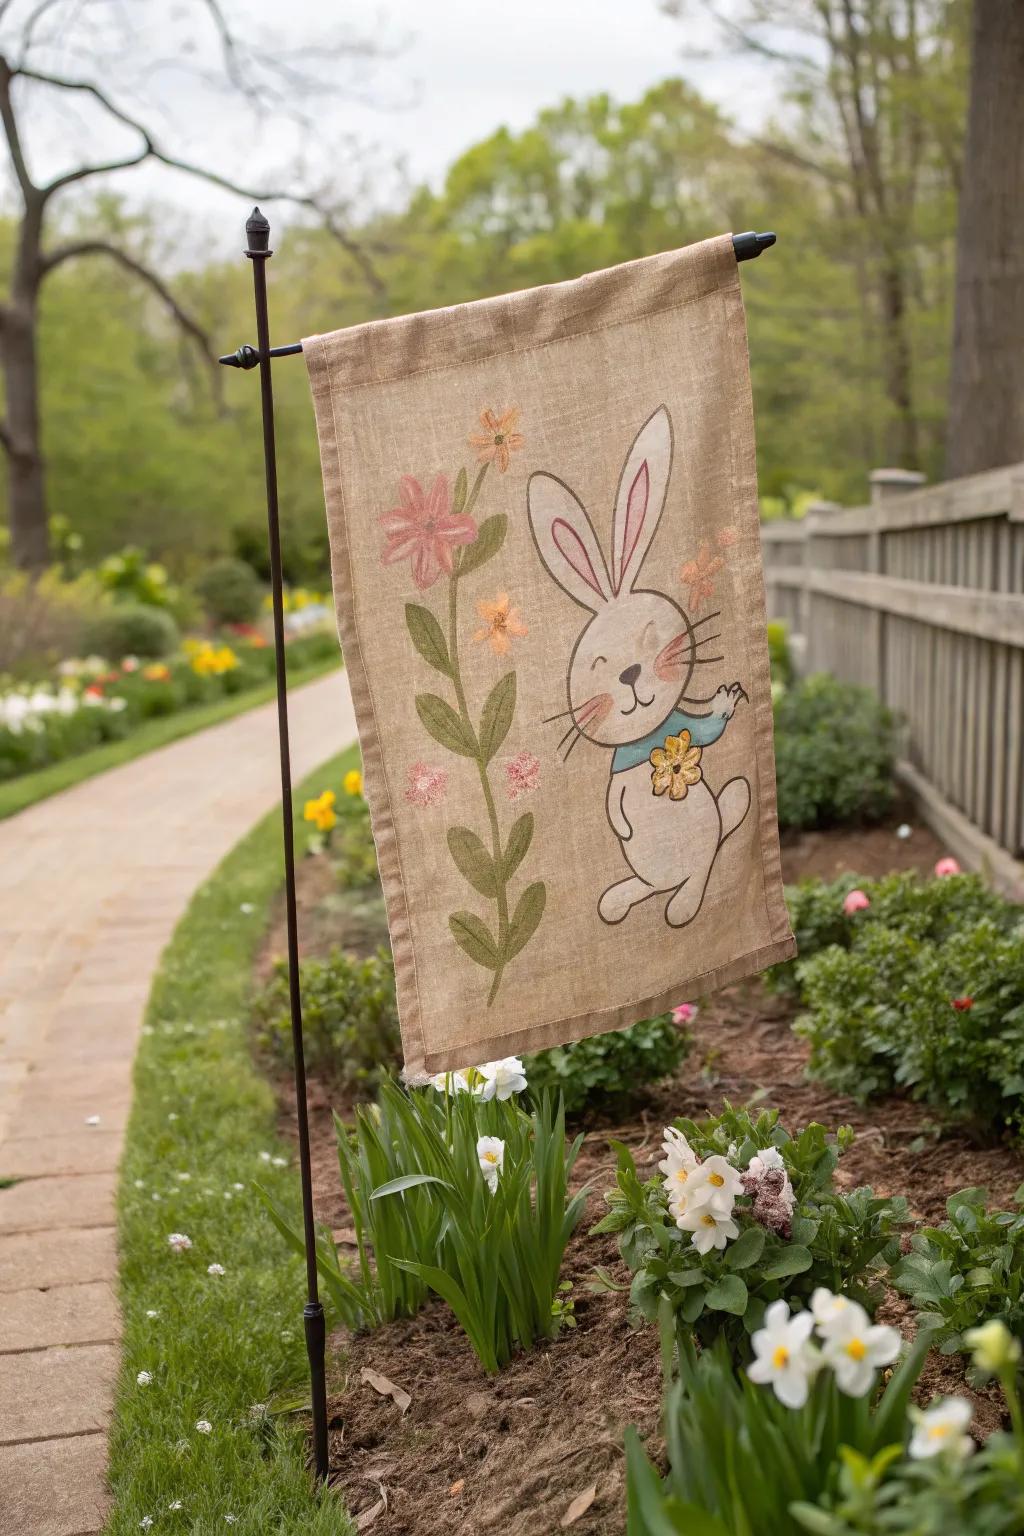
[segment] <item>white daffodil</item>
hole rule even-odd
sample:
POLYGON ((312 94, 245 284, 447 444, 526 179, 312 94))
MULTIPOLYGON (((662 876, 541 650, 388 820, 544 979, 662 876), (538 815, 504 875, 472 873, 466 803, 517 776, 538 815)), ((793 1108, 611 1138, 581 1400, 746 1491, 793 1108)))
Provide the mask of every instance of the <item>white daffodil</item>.
POLYGON ((687 1199, 685 1208, 676 1215, 676 1225, 682 1230, 692 1233, 692 1244, 701 1255, 707 1254, 712 1248, 719 1250, 724 1249, 728 1241, 738 1238, 739 1228, 729 1216, 718 1217, 708 1206, 696 1207, 687 1199))
POLYGON ((482 1080, 474 1090, 483 1102, 495 1099, 503 1101, 524 1091, 527 1085, 524 1067, 520 1057, 510 1057, 482 1064, 476 1070, 482 1080))
POLYGON ((469 1091, 468 1073, 469 1069, 462 1068, 436 1074, 431 1080, 433 1086, 437 1092, 455 1094, 469 1091))
POLYGON ((913 1459, 928 1459, 944 1453, 953 1458, 961 1459, 971 1454, 975 1448, 973 1440, 966 1432, 974 1410, 964 1398, 952 1397, 935 1404, 925 1410, 910 1408, 910 1415, 915 1425, 908 1449, 913 1459))
POLYGON ((752 1334, 751 1341, 756 1357, 747 1372, 749 1379, 758 1384, 771 1384, 778 1399, 786 1406, 792 1408, 802 1407, 807 1399, 810 1382, 818 1366, 818 1357, 808 1340, 815 1321, 810 1312, 804 1311, 791 1317, 787 1303, 780 1299, 767 1306, 763 1327, 752 1334))
POLYGON ((824 1338, 829 1337, 831 1328, 844 1310, 851 1304, 849 1298, 841 1294, 836 1294, 823 1287, 817 1287, 811 1295, 811 1311, 820 1334, 824 1338))
POLYGON ((707 1210, 718 1219, 725 1219, 731 1215, 736 1198, 745 1192, 742 1176, 722 1155, 712 1155, 704 1160, 691 1175, 687 1182, 687 1202, 689 1208, 707 1210))
POLYGON ((994 1319, 986 1324, 967 1330, 963 1338, 973 1353, 973 1362, 979 1369, 991 1375, 995 1375, 1018 1363, 1021 1357, 1021 1343, 1010 1332, 1005 1323, 999 1319, 994 1319))
POLYGON ((480 1167, 491 1193, 495 1193, 499 1176, 503 1170, 505 1142, 497 1137, 483 1136, 478 1139, 476 1148, 480 1167))
POLYGON ((824 1341, 823 1358, 833 1369, 839 1389, 848 1396, 859 1397, 868 1392, 874 1383, 876 1370, 890 1364, 898 1357, 901 1341, 898 1330, 886 1325, 872 1325, 865 1310, 857 1303, 848 1299, 845 1305, 837 1309, 824 1326, 818 1325, 824 1341))

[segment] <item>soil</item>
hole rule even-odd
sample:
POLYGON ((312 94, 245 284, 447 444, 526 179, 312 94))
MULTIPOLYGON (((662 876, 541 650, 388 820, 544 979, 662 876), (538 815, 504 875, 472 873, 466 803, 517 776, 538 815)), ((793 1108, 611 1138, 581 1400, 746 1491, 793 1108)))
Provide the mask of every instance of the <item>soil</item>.
MULTIPOLYGON (((858 1135, 836 1174, 842 1186, 872 1185, 879 1194, 906 1194, 915 1218, 942 1220, 946 1196, 968 1185, 984 1185, 994 1201, 1007 1204, 1024 1177, 1024 1159, 1008 1146, 981 1146, 965 1132, 940 1129, 922 1108, 897 1098, 859 1106, 805 1077, 806 1047, 791 1031, 793 1007, 752 980, 724 990, 701 1004, 692 1051, 676 1076, 649 1090, 625 1124, 589 1123, 575 1179, 592 1187, 586 1215, 567 1252, 563 1275, 571 1281, 576 1327, 514 1361, 493 1380, 484 1374, 446 1307, 433 1301, 416 1317, 353 1339, 339 1331, 330 1338, 330 1432, 332 1477, 361 1529, 387 1536, 547 1536, 565 1527, 580 1536, 620 1536, 625 1526, 623 1428, 633 1422, 652 1451, 657 1452, 661 1385, 655 1329, 627 1327, 624 1296, 587 1290, 594 1266, 601 1263, 623 1284, 630 1279, 611 1238, 586 1235, 603 1210, 602 1192, 613 1184, 612 1136, 631 1146, 643 1174, 659 1160, 662 1127, 675 1116, 718 1113, 723 1100, 777 1106, 790 1129, 816 1119, 829 1127, 850 1124, 858 1135), (378 1373, 410 1395, 406 1412, 362 1379, 364 1368, 378 1373), (588 1506, 566 1525, 574 1504, 588 1506)), ((916 826, 909 840, 896 837, 898 818, 875 829, 791 835, 782 842, 786 882, 813 875, 828 879, 850 869, 871 878, 900 868, 929 873, 944 850, 929 832, 916 826)), ((338 944, 365 953, 381 942, 383 915, 377 893, 338 893, 327 860, 304 860, 298 876, 303 953, 322 953, 338 944)), ((315 1206, 342 1244, 351 1234, 338 1176, 329 1089, 315 1081, 309 1089, 315 1206)), ((997 1393, 974 1391, 965 1383, 963 1358, 932 1356, 918 1388, 922 1403, 939 1393, 963 1392, 975 1402, 974 1433, 984 1437, 1001 1423, 997 1393)), ((263 976, 284 948, 283 909, 276 915, 258 968, 263 976)), ((878 1317, 913 1333, 911 1308, 891 1292, 878 1317)), ((294 1098, 280 1081, 282 1129, 294 1128, 294 1098)))

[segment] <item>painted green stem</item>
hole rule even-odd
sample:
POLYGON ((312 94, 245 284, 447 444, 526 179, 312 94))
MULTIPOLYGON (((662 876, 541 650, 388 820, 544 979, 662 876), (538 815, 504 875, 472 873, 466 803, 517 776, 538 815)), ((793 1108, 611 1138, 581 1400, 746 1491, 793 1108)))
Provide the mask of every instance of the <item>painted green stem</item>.
MULTIPOLYGON (((449 651, 452 678, 461 719, 477 746, 476 761, 490 826, 495 879, 498 925, 498 962, 488 1000, 488 1006, 495 999, 500 983, 504 966, 504 953, 508 930, 508 907, 506 883, 502 871, 502 846, 495 802, 478 737, 470 717, 461 675, 458 650, 458 588, 459 566, 457 560, 449 581, 449 651)), ((476 501, 487 467, 486 463, 480 470, 466 503, 467 509, 476 501)))

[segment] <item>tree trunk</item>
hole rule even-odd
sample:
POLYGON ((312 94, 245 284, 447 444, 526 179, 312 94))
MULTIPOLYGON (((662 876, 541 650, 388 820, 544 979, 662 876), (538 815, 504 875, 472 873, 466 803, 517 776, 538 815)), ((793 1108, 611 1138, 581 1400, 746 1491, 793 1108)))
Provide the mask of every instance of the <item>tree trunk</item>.
POLYGON ((906 469, 917 469, 919 456, 918 429, 912 390, 912 369, 904 275, 897 257, 888 257, 883 260, 880 279, 886 393, 895 418, 887 435, 889 455, 893 462, 906 469))
POLYGON ((970 99, 958 228, 955 314, 946 469, 950 479, 1024 459, 1024 0, 974 0, 970 99))
POLYGON ((44 469, 40 443, 39 427, 36 305, 33 299, 10 309, 5 317, 2 342, 2 367, 7 405, 8 459, 8 491, 12 558, 19 567, 33 571, 45 567, 49 558, 49 538, 44 469))

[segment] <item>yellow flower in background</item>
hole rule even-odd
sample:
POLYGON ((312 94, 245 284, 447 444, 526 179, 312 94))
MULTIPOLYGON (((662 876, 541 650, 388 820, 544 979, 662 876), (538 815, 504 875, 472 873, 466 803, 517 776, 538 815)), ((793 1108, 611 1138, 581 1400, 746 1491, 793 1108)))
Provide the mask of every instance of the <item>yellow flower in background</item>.
POLYGON ((306 802, 304 808, 304 820, 313 823, 319 832, 324 833, 329 831, 336 825, 337 817, 333 808, 336 802, 336 794, 330 789, 324 791, 317 798, 306 802))
POLYGON ((142 668, 142 677, 149 681, 166 681, 171 677, 170 668, 163 662, 153 662, 142 668))
POLYGON ((363 795, 363 777, 361 772, 353 769, 344 774, 343 787, 345 793, 353 798, 363 795))
POLYGON ((199 676, 209 676, 220 675, 239 666, 239 659, 230 646, 224 645, 216 647, 209 643, 204 643, 194 650, 191 659, 191 667, 199 676))
POLYGON ((684 800, 690 787, 700 781, 703 772, 700 767, 701 747, 690 746, 691 738, 689 731, 684 729, 678 737, 667 736, 664 748, 655 748, 650 754, 653 792, 656 796, 668 793, 672 801, 684 800))

